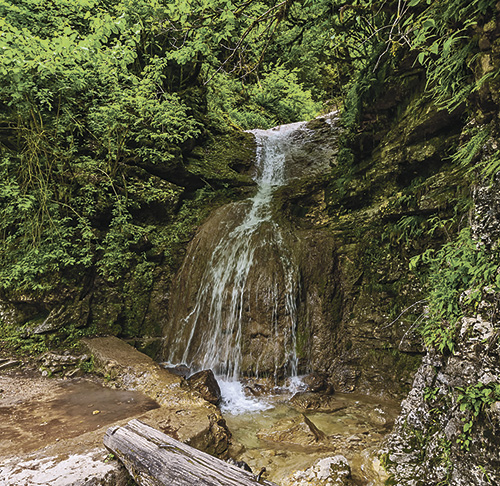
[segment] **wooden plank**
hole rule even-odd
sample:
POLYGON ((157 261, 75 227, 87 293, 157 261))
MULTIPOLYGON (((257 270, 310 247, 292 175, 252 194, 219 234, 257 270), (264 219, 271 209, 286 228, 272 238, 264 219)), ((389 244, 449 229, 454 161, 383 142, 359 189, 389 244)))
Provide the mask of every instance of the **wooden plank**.
POLYGON ((253 474, 180 442, 134 418, 125 427, 113 427, 107 430, 104 440, 105 445, 125 466, 136 482, 142 486, 253 486, 257 485, 278 486, 273 483, 262 479, 258 482, 253 474))

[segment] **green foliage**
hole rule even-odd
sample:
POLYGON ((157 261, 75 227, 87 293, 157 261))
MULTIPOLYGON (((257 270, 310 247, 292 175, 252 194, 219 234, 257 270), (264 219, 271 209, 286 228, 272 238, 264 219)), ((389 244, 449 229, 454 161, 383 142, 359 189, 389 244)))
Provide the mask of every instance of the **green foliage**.
POLYGON ((387 225, 382 236, 382 240, 387 238, 394 244, 407 243, 421 238, 426 232, 425 224, 427 220, 420 216, 403 216, 393 225, 387 225))
POLYGON ((500 169, 500 150, 489 151, 484 149, 493 138, 490 127, 484 125, 480 126, 474 125, 468 131, 468 140, 459 147, 457 151, 452 157, 453 161, 461 166, 465 169, 467 174, 476 174, 477 176, 486 178, 492 180, 500 169))
POLYGON ((424 396, 423 394, 424 401, 426 401, 433 402, 436 398, 437 397, 439 392, 439 388, 431 387, 426 387, 424 390, 424 396))
POLYGON ((474 51, 475 43, 468 34, 475 23, 474 19, 467 16, 471 13, 461 8, 466 2, 455 1, 455 11, 450 10, 448 6, 444 6, 433 3, 420 17, 415 28, 412 44, 412 49, 418 49, 418 62, 426 68, 427 80, 427 86, 436 103, 452 111, 463 102, 475 88, 472 78, 470 64, 474 51), (450 29, 450 25, 454 25, 454 30, 450 29))
MULTIPOLYGON (((387 2, 382 6, 373 0, 362 0, 358 2, 339 2, 339 18, 333 17, 332 39, 338 40, 338 49, 342 49, 343 63, 349 63, 351 70, 343 84, 345 97, 342 122, 351 134, 358 130, 362 114, 390 84, 390 75, 403 62, 408 65, 412 62, 414 69, 412 74, 421 73, 425 76, 424 93, 439 107, 452 111, 467 104, 475 92, 498 75, 499 70, 489 70, 481 77, 477 78, 479 50, 477 32, 479 26, 495 15, 495 0, 452 0, 444 2, 433 0, 417 0, 402 2, 387 2)), ((495 157, 490 164, 490 174, 500 166, 500 157, 495 157)), ((349 133, 343 136, 342 146, 350 148, 349 133)), ((338 64, 342 64, 339 57, 338 64)))
MULTIPOLYGON (((164 3, 153 0, 93 0, 57 1, 48 5, 40 0, 0 1, 0 96, 1 112, 0 203, 3 217, 0 223, 0 290, 45 292, 94 267, 108 282, 117 282, 125 271, 149 257, 141 248, 158 245, 158 251, 171 252, 179 233, 189 234, 191 217, 173 216, 184 188, 178 186, 187 148, 203 138, 207 129, 220 127, 228 121, 245 128, 285 123, 314 116, 321 107, 304 84, 314 85, 307 69, 299 64, 314 52, 301 42, 290 42, 290 37, 269 47, 279 33, 295 36, 300 26, 289 27, 300 18, 309 19, 317 14, 312 6, 294 5, 296 20, 286 21, 286 5, 254 1, 246 2, 211 0, 197 3, 180 0, 164 3), (141 221, 142 212, 160 203, 165 206, 160 222, 173 229, 173 236, 157 226, 158 221, 141 221), (175 184, 159 184, 147 174, 131 171, 131 167, 143 167, 175 184), (285 49, 293 49, 293 61, 276 63, 285 49)), ((315 44, 314 55, 321 58, 323 72, 332 72, 325 57, 319 56, 329 36, 308 34, 307 39, 315 44)))
MULTIPOLYGON (((167 205, 176 205, 179 191, 174 189, 156 191, 146 179, 140 192, 126 179, 131 163, 169 166, 176 163, 184 143, 200 135, 201 126, 179 94, 165 91, 165 71, 167 67, 161 57, 141 51, 148 41, 132 4, 106 4, 98 1, 58 2, 47 9, 45 3, 35 0, 16 2, 3 1, 0 6, 2 32, 0 46, 4 54, 0 61, 0 101, 3 107, 0 123, 6 128, 2 137, 0 200, 2 211, 0 250, 0 288, 6 290, 43 291, 95 264, 103 276, 113 281, 135 257, 129 250, 148 232, 142 224, 132 223, 131 212, 161 199, 167 205)), ((156 2, 142 2, 150 6, 156 2)))
POLYGON ((469 140, 458 149, 456 153, 452 157, 453 161, 463 167, 469 169, 467 170, 472 171, 474 167, 474 163, 476 160, 485 143, 488 139, 490 135, 490 130, 485 127, 478 128, 474 127, 471 131, 469 140))
POLYGON ((458 387, 457 389, 459 392, 457 400, 461 411, 466 413, 466 416, 462 418, 464 424, 462 433, 457 440, 457 442, 463 450, 469 451, 471 440, 472 429, 480 414, 492 404, 500 399, 500 384, 494 382, 487 385, 480 382, 466 387, 458 387))
POLYGON ((16 354, 22 356, 32 356, 42 354, 48 350, 45 336, 39 335, 28 336, 24 335, 23 329, 19 329, 15 326, 0 321, 0 350, 16 354))
POLYGON ((436 251, 431 249, 411 259, 410 269, 414 269, 421 264, 428 264, 428 313, 421 328, 425 344, 429 347, 433 347, 442 352, 450 352, 454 351, 456 327, 459 320, 466 311, 474 312, 482 298, 483 292, 487 287, 496 291, 500 290, 500 275, 498 271, 498 265, 500 261, 500 255, 496 254, 492 255, 479 244, 472 239, 470 227, 462 230, 456 239, 444 245, 440 250, 436 251))
POLYGON ((387 24, 386 47, 384 54, 402 47, 411 49, 416 55, 418 64, 425 68, 428 92, 437 104, 451 111, 466 101, 467 97, 481 86, 485 81, 498 73, 491 73, 479 80, 474 79, 472 66, 477 50, 477 39, 473 37, 474 28, 484 15, 487 15, 494 11, 496 1, 490 0, 452 0, 445 2, 430 0, 422 1, 414 0, 399 6, 387 24))
POLYGON ((81 362, 79 366, 81 370, 85 373, 92 373, 96 370, 95 365, 95 359, 94 355, 91 355, 89 360, 81 362))
POLYGON ((313 100, 310 91, 304 89, 298 79, 297 70, 290 71, 282 65, 270 65, 262 75, 260 82, 247 87, 223 75, 218 75, 215 82, 209 86, 208 106, 211 113, 222 118, 227 116, 230 121, 243 129, 266 128, 314 117, 320 109, 321 105, 313 100))

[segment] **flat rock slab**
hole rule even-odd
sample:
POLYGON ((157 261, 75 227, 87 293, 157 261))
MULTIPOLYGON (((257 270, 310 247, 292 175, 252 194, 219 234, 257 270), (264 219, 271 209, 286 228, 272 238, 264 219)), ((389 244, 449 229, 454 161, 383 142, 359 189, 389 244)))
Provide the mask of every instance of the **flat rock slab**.
POLYGON ((147 422, 178 440, 210 453, 220 455, 228 448, 231 435, 218 408, 204 399, 198 394, 190 390, 184 378, 170 372, 162 367, 152 359, 116 337, 106 337, 82 340, 89 353, 93 355, 96 368, 116 386, 130 390, 140 391, 157 402, 162 407, 148 416, 147 422))
POLYGON ((16 456, 36 450, 55 442, 80 436, 87 432, 103 430, 121 420, 129 420, 157 407, 157 403, 140 392, 111 389, 97 382, 86 379, 64 380, 56 378, 44 378, 34 374, 28 375, 17 370, 8 374, 3 373, 0 377, 0 386, 2 390, 0 394, 0 457, 16 456))
POLYGON ((198 400, 195 396, 180 388, 183 381, 182 377, 176 375, 162 368, 156 362, 146 355, 140 352, 125 342, 115 337, 103 337, 105 338, 84 339, 80 341, 94 358, 94 365, 108 380, 124 388, 138 390, 149 396, 161 405, 171 406, 175 404, 185 404, 185 403, 202 405, 204 401, 200 398, 198 400))
POLYGON ((104 444, 125 466, 136 482, 141 485, 148 486, 253 486, 259 484, 273 486, 277 485, 261 478, 259 482, 255 475, 191 447, 178 441, 138 420, 133 419, 125 427, 115 427, 108 429, 104 438, 104 444))
MULTIPOLYGON (((57 426, 51 436, 41 436, 39 441, 26 447, 15 447, 20 436, 0 434, 5 443, 0 443, 0 486, 125 486, 128 482, 128 472, 118 461, 109 459, 109 453, 103 446, 104 427, 125 425, 132 417, 139 417, 144 422, 179 440, 212 454, 222 455, 228 449, 230 434, 218 408, 189 390, 183 378, 169 373, 148 357, 117 338, 85 339, 88 350, 93 356, 97 371, 106 377, 107 385, 121 390, 119 394, 138 390, 161 406, 147 412, 141 407, 135 407, 127 418, 101 401, 92 401, 86 404, 75 395, 76 405, 85 405, 87 419, 76 417, 72 424, 76 426, 83 420, 82 435, 58 433, 57 426), (88 422, 106 420, 90 426, 88 422)), ((1 375, 0 400, 5 413, 15 410, 19 419, 22 407, 27 409, 25 416, 30 417, 28 407, 32 401, 38 415, 32 413, 31 418, 40 431, 51 426, 53 417, 50 405, 60 398, 62 383, 69 391, 74 380, 45 379, 27 376, 22 381, 17 372, 9 371, 1 375), (46 416, 38 417, 43 412, 46 416)), ((25 424, 25 434, 28 441, 33 427, 25 424)), ((63 399, 71 401, 74 394, 64 392, 63 399)), ((66 404, 62 404, 58 413, 65 413, 66 404)), ((19 420, 19 428, 24 424, 19 420)))

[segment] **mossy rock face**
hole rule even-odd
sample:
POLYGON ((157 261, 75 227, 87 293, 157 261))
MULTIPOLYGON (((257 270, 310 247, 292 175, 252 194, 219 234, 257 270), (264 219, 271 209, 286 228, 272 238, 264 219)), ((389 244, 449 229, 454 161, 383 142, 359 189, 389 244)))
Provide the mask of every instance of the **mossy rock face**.
POLYGON ((198 147, 192 151, 188 160, 186 168, 189 173, 201 178, 211 183, 219 185, 223 184, 237 186, 254 185, 250 172, 254 161, 256 148, 255 139, 252 134, 245 132, 236 132, 211 138, 207 144, 202 147, 198 147))
MULTIPOLYGON (((423 353, 420 337, 415 331, 414 324, 423 311, 421 284, 418 278, 408 272, 409 259, 430 247, 438 247, 444 240, 444 234, 437 232, 432 236, 427 232, 433 218, 448 218, 457 204, 469 195, 458 189, 463 183, 463 176, 449 163, 448 154, 457 142, 461 127, 460 113, 449 114, 411 93, 389 124, 382 125, 380 132, 364 133, 379 126, 375 123, 354 137, 370 137, 370 142, 353 142, 353 157, 349 166, 341 157, 332 160, 331 175, 297 179, 277 191, 276 212, 295 226, 297 236, 305 242, 315 240, 321 232, 328 236, 317 244, 335 265, 317 264, 325 271, 311 274, 319 293, 323 292, 323 304, 316 307, 318 314, 312 321, 326 323, 317 327, 305 319, 300 321, 300 351, 304 357, 306 348, 315 350, 308 357, 312 370, 327 373, 337 391, 360 391, 382 395, 402 396, 410 387, 423 353)), ((318 143, 328 143, 327 137, 323 141, 318 135, 318 143)), ((311 251, 308 257, 313 258, 315 252, 311 251)), ((387 105, 389 111, 396 107, 387 105)))

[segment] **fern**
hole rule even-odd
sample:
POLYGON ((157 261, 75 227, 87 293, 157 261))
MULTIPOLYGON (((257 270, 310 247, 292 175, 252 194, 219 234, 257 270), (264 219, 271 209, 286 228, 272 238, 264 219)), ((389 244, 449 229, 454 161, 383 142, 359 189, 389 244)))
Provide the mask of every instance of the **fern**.
POLYGON ((481 246, 473 240, 470 228, 464 228, 456 239, 446 244, 438 251, 428 251, 412 259, 410 268, 415 269, 423 263, 428 265, 428 297, 429 305, 427 317, 420 329, 426 345, 437 349, 441 352, 453 352, 455 339, 456 327, 461 317, 467 312, 475 312, 486 287, 500 292, 500 276, 498 272, 500 257, 498 253, 491 255, 481 246))

